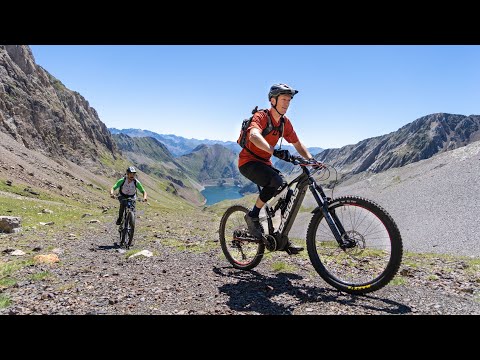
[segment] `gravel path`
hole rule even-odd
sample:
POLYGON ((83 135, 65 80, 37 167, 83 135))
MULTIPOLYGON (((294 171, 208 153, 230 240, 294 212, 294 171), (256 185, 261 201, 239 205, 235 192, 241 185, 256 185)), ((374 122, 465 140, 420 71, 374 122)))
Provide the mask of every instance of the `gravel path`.
MULTIPOLYGON (((5 289, 2 296, 10 298, 10 306, 0 310, 0 314, 168 314, 187 315, 228 314, 301 315, 375 314, 396 315, 436 314, 480 314, 480 271, 479 266, 458 260, 427 257, 422 264, 409 260, 404 262, 397 277, 399 285, 391 284, 376 292, 363 296, 352 296, 333 289, 318 276, 306 256, 290 256, 283 252, 274 253, 267 257, 252 271, 234 270, 223 257, 217 238, 216 227, 218 223, 197 219, 196 225, 190 224, 189 229, 169 227, 152 234, 139 222, 135 250, 150 250, 152 257, 138 256, 130 258, 113 245, 115 229, 106 215, 101 224, 92 225, 89 232, 71 240, 67 234, 59 234, 53 239, 44 239, 41 246, 20 235, 1 235, 0 240, 0 261, 13 260, 12 249, 21 249, 29 255, 56 253, 61 261, 53 264, 35 263, 15 271, 16 284, 5 289), (173 238, 178 239, 187 248, 181 248, 169 241, 173 238), (190 233, 199 233, 199 229, 206 230, 205 235, 191 237, 190 233), (284 264, 283 270, 277 270, 272 264, 284 264)), ((206 220, 212 214, 204 214, 206 220)))

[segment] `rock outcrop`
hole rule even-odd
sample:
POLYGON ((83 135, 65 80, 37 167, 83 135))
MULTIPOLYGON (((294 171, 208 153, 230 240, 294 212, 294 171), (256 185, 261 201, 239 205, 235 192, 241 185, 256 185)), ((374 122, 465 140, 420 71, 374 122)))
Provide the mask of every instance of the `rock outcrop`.
POLYGON ((89 106, 88 101, 77 92, 69 90, 57 79, 40 66, 36 64, 30 48, 24 45, 0 45, 0 131, 9 135, 29 149, 38 151, 53 158, 66 159, 83 166, 98 164, 100 156, 104 153, 114 157, 118 154, 118 150, 107 127, 99 118, 95 109, 89 106))

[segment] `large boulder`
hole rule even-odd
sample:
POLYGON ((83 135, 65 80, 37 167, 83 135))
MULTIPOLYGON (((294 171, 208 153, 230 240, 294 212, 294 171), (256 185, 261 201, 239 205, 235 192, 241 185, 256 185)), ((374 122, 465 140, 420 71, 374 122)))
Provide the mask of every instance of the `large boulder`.
POLYGON ((20 217, 8 216, 0 216, 0 232, 9 233, 14 233, 20 231, 21 225, 21 219, 20 217))

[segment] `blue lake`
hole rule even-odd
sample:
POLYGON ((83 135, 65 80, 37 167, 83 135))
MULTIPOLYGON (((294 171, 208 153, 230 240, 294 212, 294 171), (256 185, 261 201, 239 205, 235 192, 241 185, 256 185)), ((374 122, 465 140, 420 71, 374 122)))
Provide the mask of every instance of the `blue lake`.
POLYGON ((205 205, 211 205, 224 200, 231 199, 236 199, 244 197, 239 192, 240 187, 234 186, 208 186, 200 193, 205 197, 207 201, 205 205))

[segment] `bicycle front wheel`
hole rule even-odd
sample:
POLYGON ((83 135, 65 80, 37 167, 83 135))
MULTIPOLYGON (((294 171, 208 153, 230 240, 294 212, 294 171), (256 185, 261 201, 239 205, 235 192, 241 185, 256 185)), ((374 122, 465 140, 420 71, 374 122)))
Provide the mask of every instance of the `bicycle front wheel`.
POLYGON ((388 284, 396 274, 400 266, 403 249, 401 236, 398 228, 391 216, 382 207, 370 200, 354 196, 347 196, 332 200, 329 204, 329 211, 345 230, 345 235, 347 239, 354 241, 354 246, 344 250, 340 248, 321 211, 315 213, 310 222, 307 233, 307 249, 312 264, 321 277, 329 284, 342 291, 353 294, 363 294, 378 290, 388 284))
POLYGON ((133 239, 135 227, 135 214, 132 212, 130 212, 127 219, 128 228, 127 233, 128 237, 128 241, 127 248, 128 248, 133 245, 133 239))
POLYGON ((219 239, 223 253, 229 262, 235 268, 245 270, 251 269, 258 265, 262 259, 264 254, 265 246, 262 241, 256 240, 249 240, 248 227, 244 219, 245 214, 250 211, 245 207, 240 205, 234 205, 226 210, 220 222, 219 233, 219 239))
POLYGON ((125 217, 121 225, 120 232, 120 242, 119 246, 124 248, 127 241, 128 223, 126 218, 125 217))

